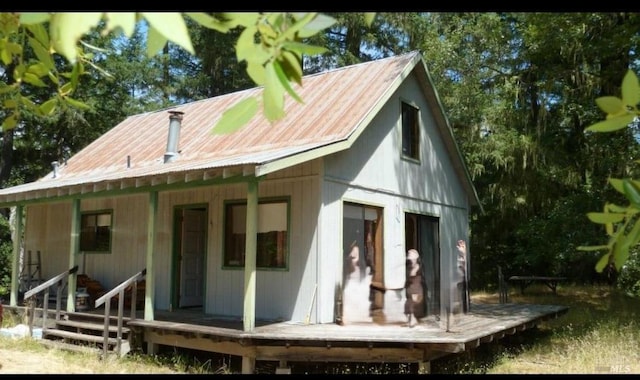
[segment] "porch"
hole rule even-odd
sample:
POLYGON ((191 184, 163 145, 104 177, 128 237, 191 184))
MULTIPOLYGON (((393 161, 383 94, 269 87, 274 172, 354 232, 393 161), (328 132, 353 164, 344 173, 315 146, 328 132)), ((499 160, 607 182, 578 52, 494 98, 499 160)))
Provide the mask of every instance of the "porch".
MULTIPOLYGON (((240 356, 243 358, 243 373, 253 373, 256 361, 278 361, 282 370, 286 368, 288 362, 357 362, 380 363, 417 363, 428 372, 430 361, 451 354, 473 349, 481 345, 534 327, 543 321, 559 317, 569 311, 567 306, 510 303, 504 304, 472 303, 470 313, 455 316, 450 322, 447 332, 447 321, 436 321, 433 316, 424 319, 416 326, 411 328, 396 324, 387 324, 380 322, 347 325, 257 321, 254 331, 246 332, 240 319, 225 319, 203 314, 201 309, 185 309, 170 311, 155 311, 155 321, 143 320, 143 311, 138 311, 136 319, 125 318, 125 325, 132 330, 137 337, 133 341, 146 345, 142 350, 151 353, 162 345, 240 356)), ((14 307, 6 306, 5 309, 20 312, 25 307, 14 307)), ((102 314, 104 309, 97 309, 83 314, 102 314)))

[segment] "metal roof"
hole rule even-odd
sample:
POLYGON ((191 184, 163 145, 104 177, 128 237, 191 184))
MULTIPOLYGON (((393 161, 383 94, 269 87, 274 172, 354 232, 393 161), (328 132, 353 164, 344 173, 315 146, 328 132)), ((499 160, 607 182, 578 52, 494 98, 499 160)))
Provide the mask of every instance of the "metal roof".
MULTIPOLYGON (((302 85, 293 87, 305 103, 301 104, 287 96, 285 100, 285 117, 271 124, 260 111, 249 123, 234 133, 213 135, 212 130, 224 111, 237 102, 249 96, 262 96, 262 87, 250 89, 152 112, 130 116, 60 165, 54 176, 53 171, 37 181, 0 190, 0 205, 8 205, 55 197, 70 196, 103 191, 224 177, 236 174, 259 176, 349 147, 414 67, 419 67, 429 101, 435 102, 444 123, 445 139, 453 138, 426 70, 419 53, 413 52, 402 55, 345 67, 303 77, 302 85), (164 163, 169 127, 169 111, 183 112, 178 149, 180 153, 172 162, 164 163)), ((460 161, 456 166, 468 182, 473 197, 477 198, 464 164, 460 161)), ((447 147, 454 150, 454 161, 462 159, 452 139, 447 147)))

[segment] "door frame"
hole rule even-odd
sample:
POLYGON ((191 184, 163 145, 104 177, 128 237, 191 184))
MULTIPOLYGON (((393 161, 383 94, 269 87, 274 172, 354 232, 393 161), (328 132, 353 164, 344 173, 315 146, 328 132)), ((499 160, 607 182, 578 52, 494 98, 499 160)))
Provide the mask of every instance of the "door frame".
POLYGON ((206 288, 208 273, 206 270, 207 266, 208 249, 208 231, 209 209, 208 203, 196 203, 198 204, 175 205, 173 209, 172 224, 172 243, 171 276, 170 299, 169 309, 179 309, 179 300, 181 281, 181 262, 180 257, 182 253, 182 218, 184 210, 203 210, 205 214, 204 223, 204 237, 205 245, 204 243, 203 261, 204 271, 202 288, 203 294, 202 306, 204 310, 206 299, 206 288))

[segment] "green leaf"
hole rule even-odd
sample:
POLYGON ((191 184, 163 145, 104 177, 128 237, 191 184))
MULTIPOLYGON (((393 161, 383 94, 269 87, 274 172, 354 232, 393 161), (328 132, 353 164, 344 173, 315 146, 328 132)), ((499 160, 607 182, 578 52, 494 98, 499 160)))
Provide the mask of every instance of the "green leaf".
POLYGON ((21 24, 25 25, 40 24, 45 22, 50 19, 51 15, 50 13, 42 12, 21 12, 19 18, 21 24))
POLYGON ((608 264, 611 256, 611 253, 607 253, 600 258, 595 267, 595 270, 599 273, 601 273, 608 264))
POLYGON ((32 73, 27 72, 23 74, 22 80, 25 82, 38 87, 46 87, 47 85, 37 76, 32 73))
POLYGON ((193 55, 195 52, 192 45, 188 30, 182 15, 177 12, 148 12, 142 13, 144 17, 154 29, 168 40, 173 42, 180 46, 193 55))
POLYGON ((258 13, 244 12, 233 13, 235 12, 228 12, 220 14, 223 21, 224 25, 231 29, 232 29, 238 26, 242 26, 246 28, 253 26, 253 27, 257 26, 258 19, 262 16, 258 13))
POLYGON ((623 113, 627 111, 624 106, 623 102, 620 98, 613 96, 603 96, 605 97, 600 97, 595 100, 598 107, 608 115, 614 115, 623 112, 623 113))
POLYGON ((10 130, 8 129, 13 129, 17 124, 17 118, 15 113, 5 118, 5 119, 2 124, 2 127, 3 131, 10 130))
POLYGON ((6 67, 7 66, 12 62, 12 56, 10 52, 6 49, 1 49, 0 52, 0 59, 6 67))
POLYGON ((83 110, 90 110, 91 108, 89 105, 83 102, 77 100, 67 96, 63 97, 64 101, 73 107, 83 110))
POLYGON ((294 99, 299 103, 303 103, 303 101, 291 86, 288 79, 286 74, 285 74, 279 61, 275 60, 273 63, 274 69, 276 73, 277 77, 279 81, 290 96, 294 99))
POLYGON ((623 183, 623 179, 609 178, 608 181, 612 186, 613 188, 622 194, 624 194, 623 183))
POLYGON ((16 108, 17 106, 17 102, 15 99, 11 98, 4 100, 3 105, 4 108, 16 108))
POLYGON ((590 212, 586 215, 591 221, 598 224, 617 223, 623 220, 626 214, 612 213, 608 213, 590 212))
POLYGON ((39 62, 29 66, 27 69, 27 72, 31 73, 39 77, 43 77, 49 73, 49 71, 45 64, 41 62, 39 62))
POLYGON ((372 24, 375 19, 376 15, 376 12, 365 12, 364 15, 365 20, 365 24, 369 27, 371 27, 372 24))
POLYGON ((56 13, 52 15, 50 22, 51 41, 55 50, 66 58, 71 63, 75 63, 77 56, 77 44, 81 37, 88 32, 99 23, 102 17, 102 13, 98 12, 72 12, 70 13, 56 13))
POLYGON ((37 40, 33 38, 29 37, 28 41, 30 45, 34 51, 38 60, 44 64, 48 70, 53 71, 55 70, 55 65, 52 57, 49 51, 37 40))
POLYGON ((628 179, 623 179, 623 186, 624 194, 631 204, 638 208, 640 205, 640 188, 636 187, 638 186, 628 179))
POLYGON ((328 49, 324 47, 320 46, 310 45, 302 43, 296 42, 285 42, 282 46, 286 49, 296 53, 301 56, 301 55, 305 54, 310 56, 324 53, 328 51, 328 49))
MULTIPOLYGON (((236 42, 236 57, 239 62, 245 60, 249 61, 249 59, 255 52, 256 48, 255 39, 255 35, 257 32, 257 27, 251 26, 244 29, 240 34, 236 42)), ((259 63, 264 63, 266 60, 262 62, 259 63)))
POLYGON ((258 85, 264 85, 265 81, 265 67, 261 64, 250 61, 247 64, 247 68, 246 70, 251 79, 258 85))
POLYGON ((282 60, 281 62, 282 68, 286 75, 288 79, 295 82, 300 85, 302 85, 302 77, 303 73, 301 65, 301 60, 295 54, 291 52, 286 50, 282 50, 281 53, 282 60))
POLYGON ((226 24, 212 16, 202 12, 186 12, 185 14, 200 25, 205 27, 211 29, 224 33, 228 32, 230 29, 226 24))
POLYGON ((28 97, 24 96, 20 96, 20 103, 25 107, 30 110, 38 112, 38 106, 34 103, 28 97))
POLYGON ((308 23, 299 31, 298 36, 300 38, 305 38, 313 36, 319 32, 332 26, 338 22, 334 18, 321 13, 319 13, 312 21, 308 23))
POLYGON ((136 23, 136 14, 133 12, 105 12, 106 29, 104 34, 107 34, 111 31, 120 31, 128 38, 132 36, 134 32, 136 23))
POLYGON ((283 88, 280 83, 273 63, 268 63, 265 68, 265 83, 263 95, 263 100, 264 114, 270 122, 276 121, 284 116, 284 95, 283 88))
POLYGON ((590 126, 585 129, 586 131, 601 132, 610 132, 625 128, 634 120, 635 116, 634 114, 625 114, 625 115, 612 118, 596 123, 590 126))
POLYGON ((149 27, 148 31, 147 44, 147 57, 151 58, 157 54, 160 50, 164 48, 165 44, 167 43, 167 39, 161 34, 152 27, 149 27))
POLYGON ((49 48, 51 43, 49 37, 47 30, 42 24, 35 24, 33 25, 28 25, 26 28, 41 45, 44 47, 46 52, 49 48))
POLYGON ((258 100, 254 97, 250 97, 240 101, 225 111, 218 122, 211 131, 216 134, 226 134, 234 132, 243 126, 251 120, 257 112, 258 106, 258 100))
POLYGON ((622 101, 625 106, 630 106, 635 108, 640 100, 640 88, 636 74, 632 70, 628 70, 623 79, 622 86, 622 101))
POLYGON ((52 114, 56 107, 58 102, 58 100, 57 96, 54 96, 54 97, 46 101, 39 106, 39 111, 44 115, 48 115, 52 114))

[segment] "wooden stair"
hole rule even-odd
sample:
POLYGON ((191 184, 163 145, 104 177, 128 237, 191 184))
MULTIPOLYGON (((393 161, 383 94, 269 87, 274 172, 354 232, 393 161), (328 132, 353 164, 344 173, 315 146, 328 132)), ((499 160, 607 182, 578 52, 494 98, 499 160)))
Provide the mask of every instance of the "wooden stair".
MULTIPOLYGON (((78 312, 64 312, 59 320, 50 320, 47 327, 42 330, 42 341, 44 345, 52 346, 74 351, 104 352, 104 348, 105 340, 103 336, 103 332, 105 327, 104 319, 104 315, 78 312)), ((123 318, 123 325, 121 329, 121 339, 117 339, 117 318, 112 316, 109 319, 107 343, 107 353, 115 353, 120 357, 125 355, 131 351, 131 342, 132 334, 131 329, 125 326, 129 318, 123 318)))

